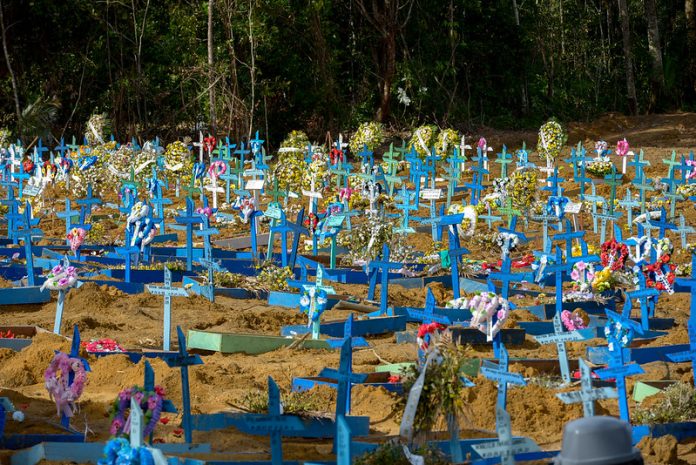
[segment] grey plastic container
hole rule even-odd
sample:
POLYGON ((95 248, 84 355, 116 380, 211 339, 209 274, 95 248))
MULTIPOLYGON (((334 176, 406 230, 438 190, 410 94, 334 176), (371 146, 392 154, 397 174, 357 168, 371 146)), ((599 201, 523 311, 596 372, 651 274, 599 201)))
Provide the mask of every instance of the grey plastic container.
POLYGON ((642 456, 640 451, 632 445, 632 431, 629 424, 614 417, 602 416, 596 416, 575 420, 566 424, 564 428, 561 453, 554 460, 554 465, 608 465, 631 464, 643 464, 642 456))

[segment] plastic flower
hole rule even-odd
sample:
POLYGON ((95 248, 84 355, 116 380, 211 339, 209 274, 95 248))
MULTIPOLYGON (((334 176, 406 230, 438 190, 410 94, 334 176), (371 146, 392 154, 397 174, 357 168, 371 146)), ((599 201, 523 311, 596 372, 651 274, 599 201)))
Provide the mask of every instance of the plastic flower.
POLYGON ((617 142, 616 151, 616 155, 621 157, 626 156, 629 150, 629 145, 626 139, 624 137, 624 139, 617 142))

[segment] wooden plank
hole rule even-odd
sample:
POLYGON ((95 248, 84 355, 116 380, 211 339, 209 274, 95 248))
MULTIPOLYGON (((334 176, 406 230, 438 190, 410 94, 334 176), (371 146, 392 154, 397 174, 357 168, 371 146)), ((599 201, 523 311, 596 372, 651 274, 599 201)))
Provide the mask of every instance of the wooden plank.
MULTIPOLYGON (((225 333, 193 330, 189 330, 188 335, 188 343, 189 349, 194 350, 214 351, 224 353, 245 353, 251 355, 256 355, 272 351, 282 347, 289 346, 298 340, 291 338, 287 338, 279 336, 233 333, 225 333)), ((320 349, 329 349, 332 347, 324 340, 315 340, 307 339, 298 344, 297 348, 320 349)))
MULTIPOLYGON (((223 247, 234 250, 246 249, 251 247, 251 237, 247 236, 243 237, 239 237, 227 239, 221 239, 213 241, 214 246, 223 247)), ((268 245, 269 237, 269 233, 263 233, 256 236, 257 246, 264 246, 268 245)))
POLYGON ((40 286, 34 286, 30 287, 26 287, 4 288, 0 289, 0 306, 5 305, 19 305, 30 304, 45 303, 50 301, 50 291, 46 290, 41 291, 40 286))
POLYGON ((37 326, 0 326, 0 333, 6 333, 9 331, 15 335, 21 337, 11 338, 0 338, 0 348, 7 348, 15 351, 19 351, 29 346, 32 342, 32 338, 38 333, 47 333, 47 331, 37 326))
MULTIPOLYGON (((352 336, 355 337, 375 335, 379 335, 397 331, 404 331, 406 328, 406 316, 387 316, 360 320, 356 318, 352 324, 352 336)), ((332 337, 340 338, 344 338, 345 321, 327 321, 320 324, 320 334, 332 337)), ((310 331, 306 325, 292 325, 281 328, 281 336, 300 335, 310 331)))

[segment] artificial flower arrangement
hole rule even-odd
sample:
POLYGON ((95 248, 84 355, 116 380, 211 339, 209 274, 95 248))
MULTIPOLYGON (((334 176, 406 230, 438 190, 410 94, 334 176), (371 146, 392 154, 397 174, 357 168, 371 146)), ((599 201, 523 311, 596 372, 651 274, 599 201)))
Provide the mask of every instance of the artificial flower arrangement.
POLYGON ((521 168, 514 171, 510 177, 510 182, 507 191, 509 197, 512 199, 512 206, 525 212, 529 210, 536 196, 538 179, 538 174, 536 170, 528 168, 521 168))
POLYGON ((569 331, 574 331, 587 328, 589 326, 590 320, 589 316, 586 312, 579 308, 577 308, 571 312, 572 311, 567 310, 563 310, 561 313, 561 320, 565 328, 569 331))
POLYGON ((691 183, 689 184, 683 184, 677 187, 677 194, 678 194, 684 197, 689 197, 696 196, 696 183, 691 183))
POLYGON ((270 262, 264 262, 256 267, 260 270, 256 278, 256 280, 261 289, 269 291, 283 291, 291 289, 290 288, 287 281, 294 279, 294 273, 287 267, 282 267, 270 262))
POLYGON ((651 264, 646 264, 642 267, 645 278, 647 287, 652 288, 672 294, 674 293, 674 286, 676 265, 671 263, 671 259, 673 248, 670 239, 666 237, 658 240, 655 246, 657 253, 656 261, 651 264))
POLYGON ((473 206, 465 206, 461 204, 454 203, 449 206, 448 211, 448 215, 463 214, 463 218, 459 227, 457 227, 457 231, 460 238, 466 238, 474 235, 476 226, 477 225, 478 215, 476 208, 473 206))
POLYGON ((106 113, 96 113, 91 115, 86 123, 85 138, 90 146, 95 146, 99 144, 103 144, 111 131, 111 123, 106 113))
POLYGON ((174 184, 178 180, 182 185, 186 185, 190 184, 190 178, 193 167, 194 159, 191 155, 186 142, 182 141, 176 141, 168 143, 162 156, 162 158, 165 170, 163 170, 165 179, 170 183, 174 184))
POLYGON ((609 157, 611 152, 608 148, 608 145, 606 141, 600 140, 595 143, 595 151, 597 155, 593 160, 586 165, 586 172, 596 177, 602 178, 606 175, 611 174, 614 166, 609 157))
POLYGON ((112 404, 110 410, 110 417, 111 421, 110 432, 111 436, 129 437, 130 425, 130 415, 126 419, 126 411, 130 412, 131 399, 135 399, 143 411, 144 421, 143 437, 147 437, 154 432, 156 426, 160 419, 165 398, 165 390, 160 386, 155 386, 153 391, 148 391, 138 386, 133 387, 122 390, 112 404))
POLYGON ((277 162, 273 168, 272 173, 273 182, 278 182, 278 188, 288 191, 300 192, 306 176, 306 164, 304 158, 304 154, 310 144, 308 137, 303 131, 291 131, 280 146, 277 162))
POLYGON ((471 298, 463 297, 451 300, 446 304, 446 308, 469 309, 472 314, 472 318, 469 326, 477 328, 482 332, 487 335, 487 339, 490 343, 506 322, 510 312, 510 306, 508 301, 494 293, 490 292, 483 292, 475 295, 471 298), (498 318, 494 324, 493 322, 494 316, 498 318))
POLYGON ((87 352, 94 353, 101 353, 105 352, 116 353, 125 352, 124 348, 114 340, 109 338, 104 338, 100 339, 93 339, 88 342, 84 340, 81 345, 87 352))
POLYGON ((594 277, 592 281, 592 288, 595 293, 601 293, 613 289, 616 283, 613 273, 611 269, 607 267, 599 271, 595 272, 594 277))
POLYGON ((592 291, 592 283, 596 274, 594 266, 583 261, 574 263, 570 276, 572 280, 572 291, 568 292, 563 292, 562 298, 563 302, 577 302, 590 301, 594 299, 594 294, 592 291))
POLYGON ((373 260, 381 254, 383 245, 391 243, 393 235, 393 223, 372 216, 366 216, 365 221, 357 225, 354 225, 351 231, 344 230, 340 231, 337 237, 337 242, 340 246, 345 247, 349 250, 348 254, 344 255, 342 259, 343 263, 349 266, 366 264, 373 260))
POLYGON ((65 415, 67 417, 72 417, 76 411, 76 403, 82 394, 87 381, 86 369, 82 361, 78 358, 72 358, 68 354, 61 352, 57 352, 44 373, 44 378, 45 386, 49 393, 50 398, 56 403, 57 412, 57 416, 65 415), (69 382, 70 374, 74 374, 72 382, 69 382))
POLYGON ((41 290, 47 289, 49 290, 64 291, 76 285, 77 283, 77 270, 72 266, 56 265, 46 276, 46 281, 41 285, 41 290))
POLYGON ((456 130, 449 128, 442 130, 439 132, 435 141, 435 146, 436 154, 441 157, 445 157, 452 153, 454 149, 460 142, 460 138, 459 134, 456 130))
POLYGON ((537 152, 547 161, 547 166, 551 166, 554 164, 555 160, 560 154, 567 139, 567 135, 559 122, 553 119, 551 119, 542 125, 538 132, 537 152))
POLYGON ((384 141, 384 130, 382 124, 377 122, 366 122, 361 124, 351 138, 349 146, 354 156, 364 149, 366 145, 368 150, 373 151, 384 141))
POLYGON ((613 237, 611 240, 604 242, 601 246, 601 253, 600 255, 601 263, 604 268, 608 268, 614 271, 622 270, 625 266, 628 258, 628 247, 624 244, 616 241, 613 237))
POLYGON ((408 150, 415 150, 421 159, 423 159, 430 154, 430 149, 436 141, 437 131, 437 127, 433 125, 424 125, 415 129, 408 145, 408 150))
MULTIPOLYGON (((571 250, 572 257, 579 257, 583 255, 583 251, 581 245, 576 243, 574 243, 571 250)), ((587 246, 587 250, 589 255, 596 255, 599 253, 599 249, 595 246, 592 244, 588 243, 587 246)))
POLYGON ((72 252, 76 252, 81 247, 85 240, 87 235, 87 231, 83 228, 75 227, 70 230, 71 231, 67 234, 67 238, 70 244, 70 248, 72 252))

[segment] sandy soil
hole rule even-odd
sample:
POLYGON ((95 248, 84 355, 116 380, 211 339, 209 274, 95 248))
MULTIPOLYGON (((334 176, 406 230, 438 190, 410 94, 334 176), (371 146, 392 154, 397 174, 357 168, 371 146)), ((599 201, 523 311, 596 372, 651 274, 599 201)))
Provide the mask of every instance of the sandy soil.
MULTIPOLYGON (((271 375, 285 392, 289 390, 293 377, 316 375, 322 368, 338 366, 338 352, 300 349, 282 349, 258 356, 213 354, 203 356, 205 364, 191 368, 192 409, 195 414, 237 410, 250 389, 266 390, 266 378, 271 375)), ((63 326, 65 334, 76 323, 84 340, 108 337, 131 349, 161 347, 162 298, 148 294, 129 296, 112 287, 88 284, 70 291, 66 300, 63 326)), ((583 140, 589 148, 598 136, 611 143, 626 136, 633 147, 642 147, 652 164, 647 175, 663 175, 666 167, 659 161, 675 150, 681 155, 696 145, 696 113, 629 118, 611 114, 591 123, 569 125, 569 146, 583 140)), ((51 334, 39 334, 28 349, 18 352, 0 349, 0 396, 7 396, 28 415, 23 425, 8 421, 8 432, 54 432, 55 409, 43 385, 43 373, 55 350, 68 350, 68 340, 51 334)), ((281 326, 304 323, 306 319, 292 310, 268 306, 263 301, 220 298, 213 304, 200 297, 172 300, 173 322, 184 329, 279 334, 281 326)), ((123 355, 97 359, 86 355, 92 368, 73 426, 89 432, 89 440, 105 440, 108 436, 108 406, 122 388, 142 383, 143 364, 134 365, 123 355)), ((561 404, 553 390, 532 382, 525 388, 510 387, 507 403, 515 434, 530 436, 546 449, 559 448, 564 423, 582 415, 582 406, 561 404)), ((398 434, 399 417, 391 411, 397 398, 382 389, 358 386, 353 389, 352 414, 371 416, 371 432, 376 438, 398 434)), ((462 437, 476 437, 493 432, 496 385, 479 376, 474 387, 466 390, 466 414, 462 421, 462 437)), ((196 442, 211 442, 216 458, 246 460, 270 458, 268 439, 244 435, 233 429, 193 435, 196 442)), ((412 345, 396 345, 393 336, 370 338, 371 348, 354 350, 354 372, 372 372, 378 364, 414 361, 417 349, 412 345)), ((677 442, 669 437, 640 443, 649 464, 696 463, 696 441, 677 442)), ((676 318, 677 325, 666 337, 650 342, 648 346, 689 342, 686 330, 690 295, 661 296, 655 316, 676 318)), ((56 299, 44 305, 1 306, 0 324, 31 325, 52 328, 56 299)), ((286 459, 325 460, 332 458, 330 441, 283 440, 286 459)), ((629 379, 629 391, 637 380, 674 379, 692 382, 691 365, 655 363, 644 366, 646 374, 629 379)), ((179 372, 156 360, 151 360, 158 381, 176 405, 180 405, 181 392, 179 372)), ((518 147, 524 139, 530 147, 537 137, 531 132, 495 131, 484 128, 480 130, 492 146, 518 147)), ((389 286, 389 305, 421 306, 424 302, 426 290, 389 286)), ((509 346, 510 357, 554 358, 557 350, 552 346, 540 346, 528 335, 522 347, 509 346)), ((155 437, 157 441, 183 442, 179 429, 180 416, 165 414, 170 422, 158 425, 155 437)), ((61 238, 65 224, 50 217, 41 223, 48 237, 61 238)), ((500 252, 466 244, 472 251, 472 258, 496 262, 500 252)), ((541 244, 537 225, 531 224, 528 233, 536 239, 514 253, 522 257, 541 244)), ((335 284, 337 292, 366 298, 367 286, 335 284)), ((428 250, 432 246, 429 234, 419 233, 408 240, 420 250, 428 250)), ((106 243, 123 233, 115 221, 103 221, 106 243)), ((320 394, 326 415, 335 408, 335 392, 325 389, 320 394)), ((451 291, 438 284, 430 286, 440 306, 453 295, 451 291)), ((515 363, 510 368, 532 378, 544 378, 550 375, 515 363)), ((572 358, 584 356, 588 343, 570 343, 567 350, 572 358)), ((466 347, 472 357, 492 357, 492 350, 487 346, 466 347)), ((616 402, 599 401, 598 413, 617 414, 616 402)), ((221 229, 223 238, 244 235, 244 225, 221 229)), ((693 225, 696 221, 693 206, 683 202, 679 208, 693 225)), ((345 318, 350 312, 335 310, 327 312, 325 320, 345 318)), ((532 321, 536 318, 522 310, 511 321, 532 321)), ((579 225, 591 227, 591 217, 580 214, 579 225)), ((589 243, 598 243, 599 237, 590 231, 585 235, 589 243)), ((675 256, 681 263, 690 260, 687 253, 675 256)), ((567 191, 572 197, 574 187, 566 182, 567 191)), ((10 283, 0 282, 2 288, 10 283)))

